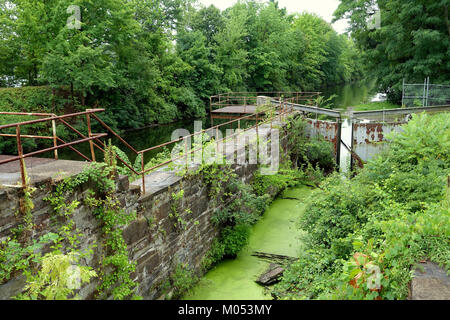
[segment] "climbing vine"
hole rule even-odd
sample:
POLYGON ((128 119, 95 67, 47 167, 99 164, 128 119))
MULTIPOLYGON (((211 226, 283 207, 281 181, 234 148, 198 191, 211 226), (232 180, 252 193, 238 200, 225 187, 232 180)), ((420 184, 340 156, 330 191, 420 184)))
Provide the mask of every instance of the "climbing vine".
MULTIPOLYGON (((114 195, 115 187, 115 181, 114 179, 116 172, 115 162, 109 161, 110 166, 105 164, 95 163, 92 164, 80 174, 72 178, 67 179, 56 187, 55 193, 45 199, 51 203, 56 214, 60 216, 70 216, 80 203, 76 200, 66 205, 64 195, 72 193, 79 186, 90 181, 94 186, 94 190, 88 190, 84 203, 93 209, 93 213, 96 219, 102 222, 102 232, 105 239, 104 243, 106 255, 102 261, 102 269, 100 273, 100 277, 101 283, 98 288, 98 296, 104 297, 110 293, 114 299, 137 298, 134 294, 134 289, 136 285, 129 275, 135 271, 136 263, 130 263, 128 256, 128 250, 123 236, 121 227, 126 225, 136 217, 135 212, 128 214, 121 208, 120 204, 114 195)), ((73 221, 60 230, 62 234, 68 235, 73 223, 73 221)), ((109 147, 104 159, 112 159, 116 156, 107 153, 115 152, 109 147)), ((74 243, 75 237, 67 237, 70 243, 74 243)))

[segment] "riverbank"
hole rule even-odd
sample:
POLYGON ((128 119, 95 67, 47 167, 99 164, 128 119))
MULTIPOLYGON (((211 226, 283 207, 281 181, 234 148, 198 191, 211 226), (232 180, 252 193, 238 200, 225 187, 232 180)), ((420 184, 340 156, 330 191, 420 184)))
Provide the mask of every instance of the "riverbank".
POLYGON ((351 107, 352 111, 364 111, 383 110, 401 108, 401 105, 394 104, 386 101, 375 101, 363 104, 359 104, 351 107))
POLYGON ((289 256, 297 257, 302 247, 300 238, 301 232, 296 225, 296 222, 303 213, 305 208, 306 200, 313 190, 305 185, 297 188, 287 190, 274 201, 266 211, 261 219, 252 227, 248 245, 240 252, 236 258, 222 261, 207 273, 200 281, 183 299, 190 300, 213 300, 217 299, 236 300, 244 300, 248 299, 259 300, 271 299, 270 295, 263 286, 258 285, 255 281, 267 268, 269 263, 251 255, 254 251, 258 251, 289 256))

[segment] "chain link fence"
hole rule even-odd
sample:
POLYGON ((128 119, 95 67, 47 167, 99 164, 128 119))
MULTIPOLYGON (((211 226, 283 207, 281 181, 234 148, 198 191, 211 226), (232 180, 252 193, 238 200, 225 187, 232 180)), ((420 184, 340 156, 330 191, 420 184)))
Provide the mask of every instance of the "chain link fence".
POLYGON ((407 107, 418 107, 433 106, 450 105, 450 85, 434 84, 430 84, 429 77, 421 84, 408 84, 403 81, 403 85, 402 104, 407 107))

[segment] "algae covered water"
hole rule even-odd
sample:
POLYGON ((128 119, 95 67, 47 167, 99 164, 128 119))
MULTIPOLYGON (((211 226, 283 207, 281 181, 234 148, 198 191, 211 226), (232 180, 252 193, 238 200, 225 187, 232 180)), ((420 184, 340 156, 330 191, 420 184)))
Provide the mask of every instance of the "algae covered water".
POLYGON ((255 281, 268 267, 270 263, 250 255, 255 251, 296 257, 301 249, 300 237, 301 233, 297 225, 298 218, 304 213, 306 198, 313 192, 311 188, 304 186, 285 191, 282 196, 276 199, 266 211, 260 221, 252 228, 248 246, 239 253, 236 259, 222 261, 207 273, 192 291, 183 298, 189 300, 260 300, 271 299, 270 294, 266 293, 263 286, 258 285, 255 281))

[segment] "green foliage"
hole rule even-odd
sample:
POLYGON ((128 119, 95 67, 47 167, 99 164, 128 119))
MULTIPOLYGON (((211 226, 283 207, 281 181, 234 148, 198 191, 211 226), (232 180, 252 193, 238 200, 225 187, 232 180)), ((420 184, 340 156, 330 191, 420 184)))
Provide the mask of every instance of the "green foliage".
MULTIPOLYGON (((24 289, 25 293, 21 294, 16 298, 20 300, 66 300, 74 294, 75 289, 79 289, 82 284, 89 283, 92 278, 97 276, 96 272, 89 267, 77 265, 79 258, 76 253, 72 252, 66 255, 55 251, 45 255, 42 259, 42 267, 36 275, 28 275, 27 284, 24 289)), ((77 299, 76 295, 73 299, 77 299)))
POLYGON ((250 234, 250 226, 245 224, 242 224, 232 227, 229 226, 224 228, 221 234, 221 242, 223 242, 224 250, 224 257, 231 257, 233 258, 247 245, 250 234))
POLYGON ((350 299, 406 299, 408 292, 408 284, 412 278, 411 269, 418 261, 429 260, 439 263, 448 271, 450 233, 448 228, 450 216, 449 205, 449 190, 445 191, 450 167, 448 127, 449 114, 429 115, 417 115, 399 132, 390 135, 390 147, 377 158, 372 160, 351 180, 346 180, 336 174, 328 177, 308 203, 305 215, 300 218, 300 227, 307 232, 304 240, 307 248, 285 274, 281 283, 275 288, 274 293, 280 297, 289 298, 350 299), (380 285, 375 288, 367 286, 369 282, 378 279, 380 285), (379 273, 373 273, 374 266, 380 269, 379 273))
POLYGON ((402 80, 406 79, 408 83, 422 83, 428 75, 436 83, 448 83, 448 76, 450 65, 448 61, 449 34, 448 11, 448 0, 431 1, 413 0, 406 2, 402 0, 364 0, 360 1, 342 0, 334 15, 336 19, 349 18, 352 36, 360 48, 365 51, 365 63, 366 67, 378 81, 380 88, 388 94, 388 99, 397 104, 401 104, 402 88, 402 80), (373 14, 377 8, 381 13, 379 28, 372 29, 367 27, 367 23, 374 18, 373 14))
POLYGON ((273 175, 261 175, 260 173, 256 173, 252 182, 252 186, 256 194, 260 196, 269 195, 269 194, 276 195, 280 194, 283 191, 288 188, 294 187, 306 182, 305 173, 299 170, 286 168, 280 168, 277 174, 273 175))
POLYGON ((270 200, 270 196, 266 194, 259 196, 254 193, 252 186, 243 184, 242 182, 234 181, 227 186, 227 193, 234 197, 233 201, 222 209, 218 209, 213 215, 212 220, 215 224, 224 226, 229 225, 252 225, 258 221, 260 215, 264 213, 270 200))
POLYGON ((182 204, 182 200, 184 196, 184 190, 181 190, 177 193, 173 193, 171 194, 172 200, 169 216, 173 221, 173 224, 175 228, 179 229, 186 230, 187 226, 187 222, 183 217, 183 215, 190 214, 192 210, 188 209, 187 209, 182 213, 179 212, 179 208, 182 204))
POLYGON ((225 258, 233 258, 247 245, 251 226, 257 222, 266 209, 272 196, 266 194, 258 195, 252 185, 247 185, 234 178, 232 178, 225 190, 225 195, 232 198, 230 202, 222 208, 215 211, 212 220, 218 226, 222 228, 219 238, 214 241, 209 251, 204 258, 203 263, 203 267, 206 271, 215 264, 225 258))
MULTIPOLYGON (((392 109, 401 108, 401 106, 385 101, 383 102, 371 102, 364 104, 357 105, 352 107, 353 110, 358 111, 368 111, 377 110, 392 109)), ((422 106, 422 105, 423 104, 419 105, 422 106)))
POLYGON ((304 168, 306 173, 310 173, 311 177, 309 178, 318 178, 314 175, 321 170, 327 173, 334 171, 335 167, 335 159, 333 153, 333 148, 331 143, 326 141, 319 137, 307 138, 306 133, 307 121, 300 117, 290 119, 287 129, 289 131, 288 140, 288 147, 293 165, 297 167, 304 168))
POLYGON ((25 271, 38 264, 42 258, 39 252, 46 244, 57 241, 58 235, 54 233, 48 233, 40 238, 39 240, 33 240, 31 244, 24 246, 15 239, 8 238, 0 243, 0 282, 7 282, 11 277, 19 272, 25 271))
POLYGON ((46 86, 37 86, 33 87, 7 88, 0 88, 0 104, 2 107, 2 111, 15 112, 22 111, 44 113, 62 113, 64 110, 64 103, 67 101, 60 95, 55 95, 53 96, 51 88, 46 86))
POLYGON ((232 179, 236 177, 236 175, 228 164, 222 164, 215 162, 211 164, 207 164, 203 163, 197 170, 195 174, 200 174, 205 183, 209 186, 209 196, 211 200, 217 203, 223 201, 220 196, 223 190, 223 186, 232 179))
POLYGON ((188 264, 182 264, 177 264, 174 272, 170 276, 170 281, 173 291, 172 299, 179 299, 197 283, 199 279, 190 268, 188 264))
MULTIPOLYGON (((83 172, 74 177, 65 179, 62 183, 58 184, 53 195, 45 199, 50 202, 56 214, 60 216, 70 216, 79 204, 75 199, 71 204, 66 205, 65 200, 66 195, 72 192, 81 185, 89 182, 94 185, 94 190, 90 190, 85 200, 85 204, 93 208, 93 214, 102 224, 102 231, 105 238, 105 256, 102 261, 103 269, 100 275, 101 283, 98 289, 100 294, 111 294, 114 299, 123 299, 134 297, 134 287, 137 285, 130 279, 130 274, 134 272, 136 263, 130 263, 128 256, 128 252, 121 227, 126 225, 135 218, 135 213, 126 213, 121 207, 119 201, 114 197, 115 185, 114 176, 115 168, 107 166, 103 163, 93 163, 82 171, 83 172)), ((68 228, 61 229, 70 235, 71 224, 69 223, 68 228)), ((68 237, 69 241, 73 242, 77 240, 69 237, 68 237)), ((108 147, 112 150, 112 146, 108 147)))
POLYGON ((333 109, 333 105, 334 106, 332 101, 338 96, 334 94, 327 98, 323 97, 325 96, 320 96, 315 99, 314 101, 314 105, 320 108, 329 109, 333 109))
POLYGON ((121 208, 120 203, 108 194, 98 205, 94 210, 95 217, 103 223, 102 232, 106 237, 105 246, 109 254, 104 258, 102 262, 104 270, 101 276, 102 282, 99 288, 100 294, 105 293, 111 289, 111 294, 114 299, 121 300, 129 298, 133 296, 136 283, 130 278, 130 274, 135 272, 136 262, 129 262, 127 246, 123 237, 121 226, 127 225, 131 221, 135 219, 135 214, 128 214, 121 208), (105 272, 109 267, 113 267, 113 272, 105 272))
POLYGON ((219 240, 215 239, 212 244, 210 249, 204 257, 202 262, 202 266, 205 271, 209 270, 214 265, 222 260, 225 254, 225 247, 223 243, 219 240))

